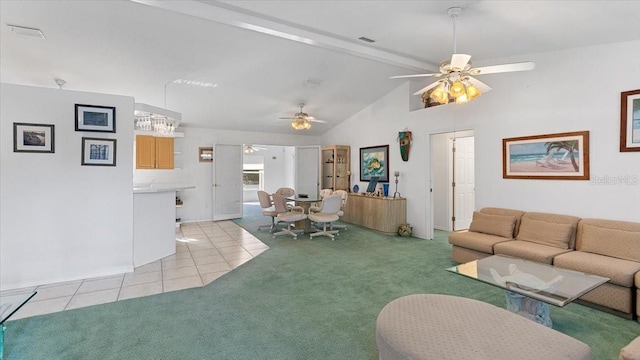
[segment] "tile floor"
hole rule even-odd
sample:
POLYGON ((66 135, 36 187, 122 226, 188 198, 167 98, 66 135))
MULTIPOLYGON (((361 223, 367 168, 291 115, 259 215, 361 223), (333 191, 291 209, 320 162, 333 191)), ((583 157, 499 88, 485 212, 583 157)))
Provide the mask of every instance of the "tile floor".
POLYGON ((11 320, 133 298, 203 286, 208 284, 270 248, 241 227, 231 221, 184 223, 180 229, 176 229, 176 254, 137 268, 131 273, 52 284, 46 284, 1 292, 0 296, 37 291, 37 295, 28 303, 11 317, 11 320))

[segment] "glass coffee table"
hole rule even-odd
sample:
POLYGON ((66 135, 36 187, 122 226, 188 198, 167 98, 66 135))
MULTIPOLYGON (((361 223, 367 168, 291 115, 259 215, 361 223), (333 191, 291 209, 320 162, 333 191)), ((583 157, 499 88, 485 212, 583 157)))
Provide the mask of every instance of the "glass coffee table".
POLYGON ((548 327, 552 327, 548 304, 562 307, 604 283, 610 279, 576 271, 558 268, 551 265, 500 255, 494 255, 455 266, 447 269, 447 270, 506 290, 507 309, 513 312, 533 320, 548 327))
POLYGON ((4 359, 4 337, 5 327, 4 323, 20 309, 24 305, 35 296, 38 292, 34 291, 30 293, 17 294, 5 296, 0 296, 0 360, 4 359))

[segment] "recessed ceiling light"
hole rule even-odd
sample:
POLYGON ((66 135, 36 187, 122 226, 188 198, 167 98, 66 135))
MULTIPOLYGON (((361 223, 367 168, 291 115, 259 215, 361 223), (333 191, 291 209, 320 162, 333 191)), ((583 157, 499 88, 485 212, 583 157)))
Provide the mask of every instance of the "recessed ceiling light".
POLYGON ((374 43, 375 41, 375 40, 362 36, 363 37, 359 37, 358 39, 365 42, 370 43, 374 43))
POLYGON ((14 25, 7 24, 7 25, 14 34, 26 37, 37 38, 42 39, 46 39, 43 33, 40 29, 35 28, 31 28, 14 25))

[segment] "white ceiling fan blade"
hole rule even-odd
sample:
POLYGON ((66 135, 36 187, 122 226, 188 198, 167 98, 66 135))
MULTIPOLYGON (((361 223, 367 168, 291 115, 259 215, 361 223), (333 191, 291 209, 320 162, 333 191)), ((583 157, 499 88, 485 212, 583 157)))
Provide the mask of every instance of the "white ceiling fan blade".
POLYGON ((450 65, 450 69, 453 70, 458 71, 463 70, 471 58, 471 55, 463 54, 453 54, 451 60, 450 65))
POLYGON ((434 82, 421 89, 413 94, 414 95, 419 95, 435 87, 440 84, 440 81, 435 81, 437 82, 434 82))
POLYGON ((307 121, 311 122, 322 123, 326 123, 327 121, 314 118, 315 117, 310 117, 306 119, 308 120, 307 121))
POLYGON ((296 118, 293 117, 279 117, 279 119, 292 120, 296 118))
POLYGON ((535 67, 535 63, 531 62, 519 62, 521 63, 516 63, 497 65, 475 68, 468 71, 469 74, 476 75, 480 75, 487 74, 508 72, 525 71, 531 70, 535 67))
POLYGON ((394 76, 390 77, 390 79, 409 78, 423 77, 440 76, 444 74, 440 73, 427 73, 429 74, 424 74, 406 75, 394 76))
POLYGON ((492 88, 486 84, 470 76, 468 76, 468 81, 473 85, 479 90, 483 93, 485 93, 491 90, 492 88))

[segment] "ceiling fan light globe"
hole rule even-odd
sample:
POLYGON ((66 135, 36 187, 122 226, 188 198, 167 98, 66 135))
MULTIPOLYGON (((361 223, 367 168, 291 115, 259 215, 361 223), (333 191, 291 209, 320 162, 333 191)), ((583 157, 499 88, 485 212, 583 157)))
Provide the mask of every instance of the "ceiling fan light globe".
POLYGON ((456 104, 460 104, 465 103, 469 101, 466 94, 462 94, 464 95, 458 96, 459 97, 455 98, 455 102, 456 104))
POLYGON ((466 90, 464 85, 460 80, 456 80, 451 86, 450 91, 451 96, 452 96, 457 99, 459 97, 466 94, 466 90))
POLYGON ((447 104, 449 101, 449 94, 446 90, 444 85, 440 85, 433 90, 430 96, 431 99, 441 104, 447 104))
POLYGON ((482 94, 480 90, 473 85, 471 84, 472 85, 468 85, 466 89, 466 96, 469 101, 478 98, 482 94))

